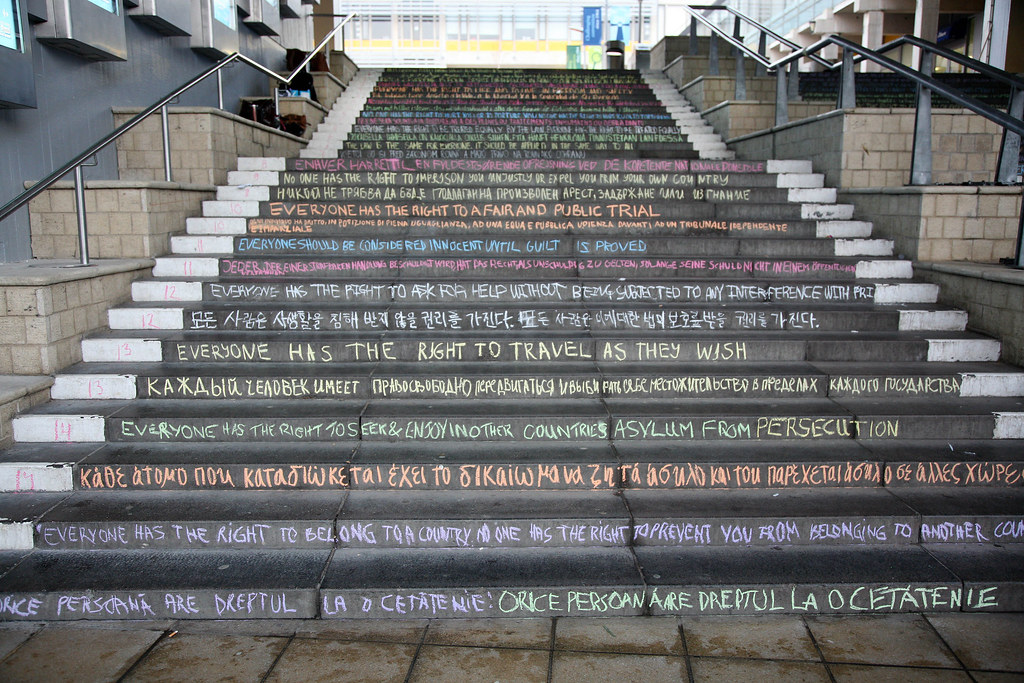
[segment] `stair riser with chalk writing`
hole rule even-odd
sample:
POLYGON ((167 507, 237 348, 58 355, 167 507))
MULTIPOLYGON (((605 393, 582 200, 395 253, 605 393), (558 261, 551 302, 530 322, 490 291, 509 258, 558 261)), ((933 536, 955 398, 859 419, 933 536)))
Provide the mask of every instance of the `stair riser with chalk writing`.
POLYGON ((1024 372, 999 362, 1000 344, 968 330, 966 313, 945 307, 937 287, 912 281, 913 269, 803 160, 738 160, 658 73, 540 70, 396 69, 359 73, 299 158, 243 158, 199 216, 189 218, 128 301, 108 311, 109 330, 82 341, 83 361, 55 377, 51 402, 14 419, 15 444, 0 462, 0 506, 0 541, 16 556, 0 581, 0 618, 7 620, 405 618, 1016 611, 1024 606, 1024 372))

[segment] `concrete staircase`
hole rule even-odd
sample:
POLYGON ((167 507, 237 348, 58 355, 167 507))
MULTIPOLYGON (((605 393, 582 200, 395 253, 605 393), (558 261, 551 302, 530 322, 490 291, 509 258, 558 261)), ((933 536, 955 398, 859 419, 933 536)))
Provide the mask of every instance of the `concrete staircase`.
POLYGON ((145 281, 135 283, 132 301, 109 312, 110 332, 83 342, 84 362, 56 378, 51 403, 15 419, 16 446, 3 454, 4 515, 0 615, 3 619, 302 618, 808 613, 1022 609, 1024 545, 1024 374, 999 362, 999 342, 966 331, 966 314, 938 306, 935 286, 913 282, 911 263, 896 259, 804 161, 735 161, 669 112, 636 73, 387 69, 366 79, 374 88, 354 123, 335 110, 313 138, 326 156, 244 160, 145 281))

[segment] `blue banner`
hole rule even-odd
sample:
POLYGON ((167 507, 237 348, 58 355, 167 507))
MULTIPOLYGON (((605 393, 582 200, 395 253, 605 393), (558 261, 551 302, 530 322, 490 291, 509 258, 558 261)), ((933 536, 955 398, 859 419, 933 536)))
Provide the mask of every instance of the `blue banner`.
POLYGON ((602 22, 602 7, 583 7, 583 45, 601 45, 603 29, 602 22))

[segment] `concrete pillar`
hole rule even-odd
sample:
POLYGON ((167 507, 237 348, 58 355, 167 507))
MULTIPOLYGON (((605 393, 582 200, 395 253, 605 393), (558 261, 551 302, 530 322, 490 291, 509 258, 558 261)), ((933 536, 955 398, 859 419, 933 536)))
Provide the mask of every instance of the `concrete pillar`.
POLYGON ((978 58, 994 67, 1002 69, 1005 67, 1010 17, 1011 0, 986 0, 982 28, 982 53, 978 58))
MULTIPOLYGON (((871 10, 863 13, 862 44, 869 49, 876 50, 883 44, 884 40, 883 28, 884 18, 884 12, 880 10, 871 10)), ((880 66, 870 61, 865 61, 861 63, 861 72, 877 72, 882 70, 880 66)))
MULTIPOLYGON (((917 0, 915 14, 913 35, 928 41, 935 42, 937 37, 939 9, 939 0, 917 0)), ((917 67, 920 62, 920 51, 917 47, 913 49, 913 66, 917 67)))

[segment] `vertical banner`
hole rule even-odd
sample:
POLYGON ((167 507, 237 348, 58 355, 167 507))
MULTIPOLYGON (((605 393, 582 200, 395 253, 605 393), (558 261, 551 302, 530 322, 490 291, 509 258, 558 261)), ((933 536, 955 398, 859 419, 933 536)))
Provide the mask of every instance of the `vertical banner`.
POLYGON ((584 67, 582 53, 582 47, 578 45, 567 45, 567 69, 583 69, 584 67))
POLYGON ((602 41, 602 7, 583 7, 583 44, 587 46, 601 45, 602 41))
POLYGON ((626 47, 630 42, 631 33, 630 28, 632 7, 628 6, 620 6, 611 6, 608 13, 609 27, 609 40, 614 40, 621 41, 626 47))
POLYGON ((584 63, 584 68, 599 70, 604 68, 604 48, 600 45, 589 45, 584 47, 583 59, 584 63))

